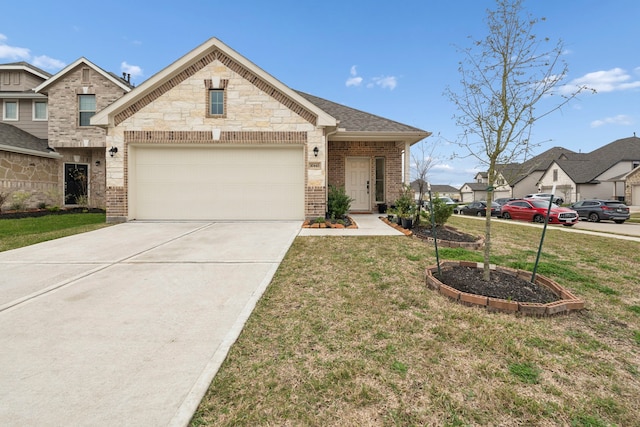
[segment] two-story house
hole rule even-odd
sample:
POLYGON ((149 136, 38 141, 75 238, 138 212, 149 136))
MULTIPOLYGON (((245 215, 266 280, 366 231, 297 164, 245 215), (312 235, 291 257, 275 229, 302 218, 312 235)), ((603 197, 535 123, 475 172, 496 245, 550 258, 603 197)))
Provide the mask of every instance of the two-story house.
POLYGON ((80 204, 96 207, 105 207, 105 176, 106 139, 105 130, 90 124, 91 117, 98 111, 105 108, 125 94, 131 91, 132 87, 128 81, 104 70, 83 57, 72 63, 36 87, 35 93, 47 95, 49 108, 48 125, 48 144, 62 156, 58 172, 61 190, 59 196, 64 205, 80 204))
POLYGON ((51 77, 50 74, 25 62, 0 64, 0 197, 9 197, 5 205, 10 207, 12 203, 9 196, 21 194, 27 197, 29 205, 54 202, 52 195, 56 193, 58 185, 58 165, 61 157, 50 148, 47 141, 48 123, 48 101, 45 95, 36 93, 33 89, 51 77))

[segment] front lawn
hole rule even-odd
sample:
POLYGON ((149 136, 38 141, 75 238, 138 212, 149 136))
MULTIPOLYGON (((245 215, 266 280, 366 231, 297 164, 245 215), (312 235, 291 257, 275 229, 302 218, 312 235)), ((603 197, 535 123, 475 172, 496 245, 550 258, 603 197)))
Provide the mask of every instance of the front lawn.
MULTIPOLYGON (((637 425, 640 415, 640 303, 637 268, 640 263, 640 243, 559 231, 550 226, 539 270, 587 301, 586 311, 552 318, 519 317, 456 304, 425 286, 424 267, 436 263, 433 248, 417 238, 393 237, 298 237, 219 371, 191 422, 193 426, 316 425, 330 426, 397 425, 459 426, 466 425, 558 425, 581 426, 637 425)), ((511 224, 493 223, 495 263, 530 270, 535 259, 540 229, 511 224)), ((480 236, 485 222, 455 216, 448 223, 480 236)), ((440 258, 481 260, 481 252, 443 248, 440 258)))
POLYGON ((41 242, 80 233, 94 230, 108 226, 104 213, 72 213, 74 214, 54 215, 49 215, 40 217, 13 219, 0 219, 0 251, 4 251, 30 245, 41 242))

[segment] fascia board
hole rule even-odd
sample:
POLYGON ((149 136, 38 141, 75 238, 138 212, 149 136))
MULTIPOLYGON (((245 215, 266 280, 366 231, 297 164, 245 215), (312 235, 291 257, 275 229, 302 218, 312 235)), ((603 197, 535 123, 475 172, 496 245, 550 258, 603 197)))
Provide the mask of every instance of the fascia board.
POLYGON ((38 86, 33 90, 36 92, 40 92, 47 88, 65 75, 71 70, 81 64, 85 64, 96 71, 104 77, 118 86, 126 92, 130 92, 132 88, 115 77, 85 58, 81 57, 38 86))
POLYGON ((59 159, 64 157, 62 155, 56 152, 47 153, 35 150, 1 144, 0 145, 0 150, 3 151, 12 152, 22 154, 30 155, 55 159, 59 159))
POLYGON ((108 126, 110 121, 110 116, 120 111, 144 96, 187 67, 193 62, 198 60, 208 52, 216 48, 219 49, 278 89, 285 93, 295 101, 311 111, 318 115, 316 126, 335 126, 337 120, 302 97, 294 91, 228 46, 216 38, 212 38, 189 52, 154 75, 138 86, 135 90, 124 96, 94 115, 91 119, 91 125, 108 126))
POLYGON ((408 142, 413 145, 423 139, 428 137, 433 133, 429 132, 360 132, 338 131, 337 133, 330 136, 329 141, 397 141, 408 142))

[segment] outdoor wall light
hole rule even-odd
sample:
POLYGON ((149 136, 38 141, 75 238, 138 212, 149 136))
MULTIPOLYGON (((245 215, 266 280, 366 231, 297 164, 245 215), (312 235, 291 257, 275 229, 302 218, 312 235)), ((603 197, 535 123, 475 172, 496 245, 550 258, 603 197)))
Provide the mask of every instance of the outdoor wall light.
POLYGON ((111 157, 114 157, 114 154, 118 152, 118 151, 117 147, 113 146, 109 149, 109 153, 111 157))
POLYGON ((95 163, 96 168, 98 166, 100 166, 100 162, 101 164, 100 160, 96 160, 95 163))
POLYGON ((313 152, 315 157, 318 157, 319 152, 319 148, 316 146, 315 148, 314 146, 313 152))

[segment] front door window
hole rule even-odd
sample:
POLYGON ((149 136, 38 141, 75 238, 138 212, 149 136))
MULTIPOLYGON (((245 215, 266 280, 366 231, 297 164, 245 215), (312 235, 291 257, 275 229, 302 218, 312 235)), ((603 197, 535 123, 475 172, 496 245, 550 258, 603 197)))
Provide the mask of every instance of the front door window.
POLYGON ((65 204, 72 205, 81 205, 86 206, 88 201, 88 164, 79 164, 67 163, 65 166, 65 204))

